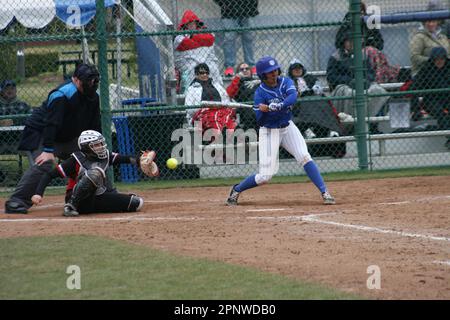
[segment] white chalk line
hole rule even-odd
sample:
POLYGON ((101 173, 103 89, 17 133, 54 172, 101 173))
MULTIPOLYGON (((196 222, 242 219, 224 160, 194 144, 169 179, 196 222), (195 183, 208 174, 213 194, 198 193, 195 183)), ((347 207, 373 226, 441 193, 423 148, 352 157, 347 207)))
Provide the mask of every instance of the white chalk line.
POLYGON ((392 234, 404 237, 415 238, 420 238, 430 240, 441 241, 445 241, 450 242, 450 238, 431 235, 427 235, 405 232, 388 229, 384 229, 380 228, 367 226, 342 223, 331 221, 319 219, 318 217, 330 215, 336 215, 342 212, 326 212, 328 213, 313 214, 301 216, 260 217, 247 217, 250 219, 270 220, 301 221, 312 222, 321 224, 325 224, 350 229, 354 229, 362 231, 379 233, 386 234, 392 234))
MULTIPOLYGON (((185 203, 206 202, 224 202, 221 200, 197 200, 187 199, 184 199, 180 200, 145 200, 144 203, 165 203, 169 204, 171 203, 175 204, 180 203, 185 203)), ((34 211, 39 211, 55 207, 61 207, 61 209, 64 205, 64 203, 53 203, 51 204, 43 205, 33 206, 31 210, 34 211)), ((3 209, 0 213, 5 213, 3 209)))
POLYGON ((399 231, 389 229, 385 229, 374 227, 359 225, 350 224, 318 219, 317 217, 320 215, 309 215, 301 217, 303 221, 313 222, 318 223, 336 226, 349 229, 354 229, 363 231, 379 233, 386 234, 392 234, 404 237, 425 239, 429 240, 442 241, 450 242, 450 238, 446 237, 419 234, 399 231))
POLYGON ((193 200, 188 199, 190 200, 185 199, 187 200, 146 200, 143 202, 148 203, 183 203, 202 202, 225 202, 225 200, 214 199, 202 200, 199 199, 193 200))
POLYGON ((437 260, 433 261, 433 263, 438 264, 450 266, 450 260, 444 261, 440 261, 437 260))
POLYGON ((445 199, 450 199, 450 196, 446 195, 442 195, 440 196, 436 196, 420 198, 419 199, 403 201, 393 202, 388 202, 378 203, 378 205, 398 205, 409 204, 413 203, 420 202, 437 201, 445 199))
POLYGON ((184 221, 207 220, 221 220, 224 218, 204 217, 167 217, 165 216, 149 217, 138 215, 132 215, 134 216, 116 217, 98 217, 87 218, 77 217, 55 218, 36 218, 14 219, 0 219, 0 222, 68 222, 72 223, 79 222, 93 222, 124 221, 184 221))
POLYGON ((285 208, 267 208, 265 209, 250 209, 245 211, 248 212, 261 212, 280 211, 284 211, 289 209, 285 208))

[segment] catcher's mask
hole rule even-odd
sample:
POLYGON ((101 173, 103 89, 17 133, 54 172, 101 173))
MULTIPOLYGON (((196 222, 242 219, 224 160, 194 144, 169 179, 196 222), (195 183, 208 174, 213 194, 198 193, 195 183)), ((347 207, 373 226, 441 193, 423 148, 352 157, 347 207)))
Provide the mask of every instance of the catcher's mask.
POLYGON ((99 73, 95 66, 83 63, 79 64, 74 72, 73 76, 77 78, 81 81, 83 90, 83 94, 88 95, 86 96, 93 97, 96 93, 98 87, 100 79, 99 73))
POLYGON ((102 134, 96 131, 92 130, 86 130, 81 133, 78 139, 78 143, 79 149, 89 157, 92 157, 100 159, 107 159, 107 145, 104 138, 102 134))

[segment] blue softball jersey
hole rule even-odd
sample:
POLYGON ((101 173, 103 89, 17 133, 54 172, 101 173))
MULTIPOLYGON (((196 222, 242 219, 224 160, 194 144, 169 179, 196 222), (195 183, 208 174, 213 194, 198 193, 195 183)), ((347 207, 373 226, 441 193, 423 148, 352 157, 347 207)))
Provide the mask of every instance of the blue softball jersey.
POLYGON ((256 114, 256 121, 259 126, 269 128, 282 128, 287 126, 292 117, 292 113, 291 110, 297 99, 297 91, 293 82, 290 78, 280 76, 277 80, 277 87, 269 87, 263 81, 257 89, 254 96, 254 110, 256 114), (258 105, 263 104, 269 105, 272 103, 282 103, 282 108, 278 111, 263 112, 259 110, 258 105))

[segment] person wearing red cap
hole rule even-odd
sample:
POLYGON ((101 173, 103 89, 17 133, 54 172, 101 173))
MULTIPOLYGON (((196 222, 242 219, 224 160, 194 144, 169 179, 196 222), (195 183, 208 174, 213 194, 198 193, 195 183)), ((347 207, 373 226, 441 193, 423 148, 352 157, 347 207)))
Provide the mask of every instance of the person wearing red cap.
MULTIPOLYGON (((175 36, 174 43, 175 68, 181 73, 181 85, 182 91, 186 90, 195 78, 194 68, 201 63, 206 63, 209 67, 211 76, 213 80, 223 86, 223 82, 218 67, 218 60, 214 50, 214 44, 215 38, 213 34, 209 33, 188 33, 186 34, 175 36)), ((194 31, 206 29, 205 23, 191 10, 186 10, 184 13, 178 26, 178 30, 194 31)))

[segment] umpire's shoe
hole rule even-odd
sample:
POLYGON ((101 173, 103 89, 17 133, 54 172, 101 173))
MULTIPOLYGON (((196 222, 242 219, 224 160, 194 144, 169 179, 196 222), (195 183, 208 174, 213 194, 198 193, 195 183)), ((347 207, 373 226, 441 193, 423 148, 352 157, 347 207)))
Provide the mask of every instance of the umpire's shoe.
POLYGON ((23 203, 17 201, 11 200, 10 200, 5 203, 5 213, 10 214, 27 214, 28 212, 26 207, 25 207, 23 203))
POLYGON ((79 215, 79 214, 75 207, 70 203, 66 203, 64 206, 64 209, 63 216, 70 217, 74 217, 79 215))
POLYGON ((226 205, 230 206, 234 206, 238 204, 238 200, 240 193, 236 191, 235 191, 234 187, 238 185, 235 185, 231 188, 229 196, 226 202, 226 205))
POLYGON ((327 191, 323 193, 322 192, 323 203, 326 205, 334 205, 336 203, 334 197, 332 197, 330 193, 327 191))

